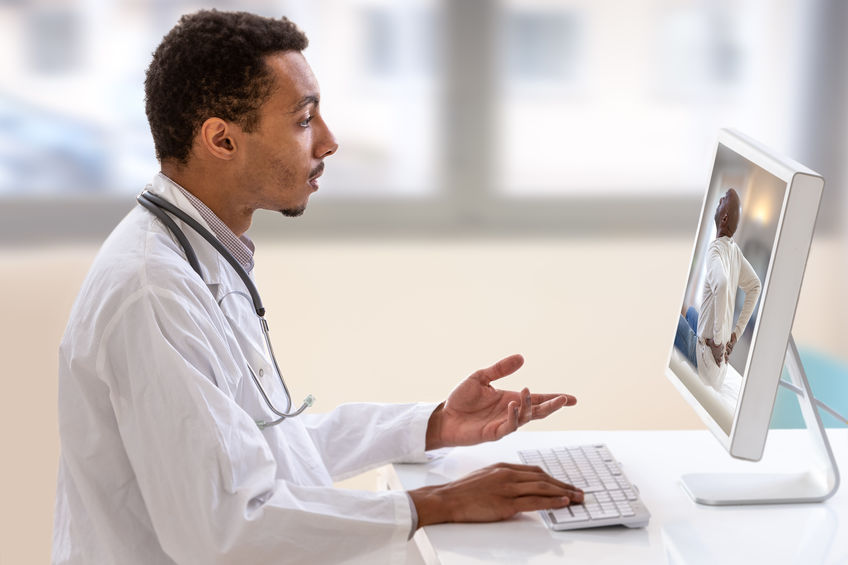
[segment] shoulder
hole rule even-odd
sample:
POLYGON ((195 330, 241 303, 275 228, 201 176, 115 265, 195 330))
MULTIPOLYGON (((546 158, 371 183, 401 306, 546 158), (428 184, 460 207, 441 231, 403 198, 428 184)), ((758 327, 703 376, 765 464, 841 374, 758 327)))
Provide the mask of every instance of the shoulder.
POLYGON ((178 245, 158 220, 137 206, 122 220, 105 241, 97 255, 83 284, 71 314, 68 326, 86 326, 96 331, 131 303, 155 296, 165 296, 173 291, 198 304, 206 300, 209 292, 205 285, 192 269, 178 245))
POLYGON ((707 249, 707 253, 712 256, 719 255, 724 255, 726 251, 726 247, 722 241, 722 238, 718 238, 711 241, 707 249))

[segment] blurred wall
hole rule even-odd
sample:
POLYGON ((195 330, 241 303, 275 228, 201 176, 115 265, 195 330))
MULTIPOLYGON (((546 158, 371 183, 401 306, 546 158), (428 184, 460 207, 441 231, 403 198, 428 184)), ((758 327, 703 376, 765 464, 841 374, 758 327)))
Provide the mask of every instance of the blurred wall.
MULTIPOLYGON (((663 374, 684 285, 691 246, 690 237, 600 239, 343 241, 332 240, 292 243, 276 240, 257 240, 257 274, 269 315, 273 342, 295 398, 311 393, 317 397, 316 411, 326 411, 343 402, 357 400, 387 401, 440 400, 465 375, 515 351, 525 354, 527 362, 520 372, 502 381, 501 386, 576 394, 580 403, 526 429, 675 429, 704 427, 663 374)), ((0 522, 0 564, 43 563, 49 560, 58 447, 56 417, 57 349, 72 302, 97 249, 93 244, 56 247, 0 250, 0 276, 3 283, 1 338, 6 388, 0 402, 0 444, 5 448, 0 478, 4 491, 0 522)), ((795 324, 795 339, 848 361, 844 343, 848 313, 842 296, 846 281, 844 244, 838 239, 815 240, 795 324)), ((374 488, 373 474, 345 481, 345 487, 374 488)))

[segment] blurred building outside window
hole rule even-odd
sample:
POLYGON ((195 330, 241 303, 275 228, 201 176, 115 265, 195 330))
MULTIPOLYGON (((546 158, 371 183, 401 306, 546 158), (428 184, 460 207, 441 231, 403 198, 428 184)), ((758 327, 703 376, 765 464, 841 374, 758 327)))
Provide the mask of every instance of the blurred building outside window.
POLYGON ((340 142, 340 151, 328 162, 320 197, 327 204, 338 198, 371 202, 428 200, 450 208, 466 179, 478 177, 475 199, 665 196, 702 195, 719 127, 734 127, 790 154, 805 140, 806 69, 814 63, 803 26, 806 3, 802 0, 644 0, 636 3, 617 0, 341 0, 279 1, 7 0, 0 3, 0 73, 0 197, 61 197, 76 194, 133 194, 140 190, 158 169, 144 113, 143 79, 152 51, 181 14, 204 8, 247 10, 270 16, 289 15, 311 38, 306 54, 322 86, 322 111, 340 142), (460 151, 483 151, 486 170, 458 176, 449 154, 454 139, 469 146, 460 151), (466 84, 460 106, 451 96, 464 71, 450 66, 451 60, 462 60, 472 75, 482 69, 486 84, 466 84), (459 57, 464 40, 483 44, 470 62, 459 57), (462 118, 475 99, 484 110, 473 119, 462 118))

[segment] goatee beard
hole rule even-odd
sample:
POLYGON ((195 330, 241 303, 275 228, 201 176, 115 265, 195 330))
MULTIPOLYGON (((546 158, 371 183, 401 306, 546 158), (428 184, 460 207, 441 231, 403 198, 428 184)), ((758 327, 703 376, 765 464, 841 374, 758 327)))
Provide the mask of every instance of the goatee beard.
POLYGON ((305 204, 304 206, 293 208, 279 210, 281 214, 287 217, 297 217, 301 216, 304 212, 306 208, 305 204))

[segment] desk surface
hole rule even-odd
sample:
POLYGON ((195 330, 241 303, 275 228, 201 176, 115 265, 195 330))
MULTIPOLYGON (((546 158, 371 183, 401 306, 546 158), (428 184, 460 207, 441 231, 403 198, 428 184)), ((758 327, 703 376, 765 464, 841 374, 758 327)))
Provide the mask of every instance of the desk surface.
MULTIPOLYGON (((638 529, 615 527, 559 532, 547 529, 537 512, 525 513, 505 522, 489 524, 441 524, 420 529, 414 538, 426 562, 446 565, 494 563, 650 563, 674 563, 701 564, 752 563, 848 564, 848 487, 844 486, 825 503, 732 507, 712 507, 695 504, 680 486, 680 474, 695 472, 777 472, 805 470, 809 439, 804 430, 779 430, 770 432, 763 460, 757 463, 733 460, 708 431, 532 432, 518 432, 498 442, 451 450, 443 457, 424 464, 398 464, 386 469, 389 488, 408 489, 450 481, 496 461, 517 461, 517 449, 606 442, 631 481, 639 487, 642 498, 652 515, 649 527, 638 529)), ((829 429, 828 436, 844 478, 848 472, 848 429, 829 429)))

